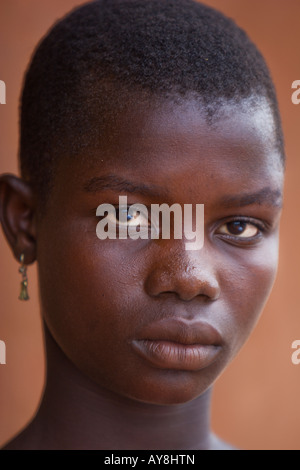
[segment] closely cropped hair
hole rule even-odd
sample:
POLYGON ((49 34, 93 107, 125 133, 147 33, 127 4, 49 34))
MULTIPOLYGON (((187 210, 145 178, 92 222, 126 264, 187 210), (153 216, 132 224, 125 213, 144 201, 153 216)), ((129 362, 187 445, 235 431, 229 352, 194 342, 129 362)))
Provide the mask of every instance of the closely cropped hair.
POLYGON ((265 97, 273 113, 276 127, 277 146, 284 161, 284 145, 276 95, 269 72, 263 57, 244 32, 233 21, 214 9, 192 0, 98 0, 76 9, 56 24, 38 46, 26 75, 21 101, 20 160, 22 177, 33 185, 41 201, 46 202, 59 161, 66 157, 86 156, 90 147, 100 140, 106 122, 116 109, 121 109, 129 94, 170 99, 181 99, 190 94, 198 96, 210 120, 223 100, 232 100, 237 103, 248 97, 265 97))

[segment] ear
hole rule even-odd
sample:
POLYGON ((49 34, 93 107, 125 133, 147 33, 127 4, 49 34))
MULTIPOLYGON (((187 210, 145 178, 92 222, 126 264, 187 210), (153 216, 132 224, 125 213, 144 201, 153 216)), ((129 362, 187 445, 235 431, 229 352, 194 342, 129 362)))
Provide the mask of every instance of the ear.
POLYGON ((30 185, 18 177, 11 174, 5 174, 0 176, 0 220, 4 234, 13 252, 16 259, 20 262, 20 255, 24 252, 24 264, 32 264, 36 258, 36 207, 34 194, 30 185))

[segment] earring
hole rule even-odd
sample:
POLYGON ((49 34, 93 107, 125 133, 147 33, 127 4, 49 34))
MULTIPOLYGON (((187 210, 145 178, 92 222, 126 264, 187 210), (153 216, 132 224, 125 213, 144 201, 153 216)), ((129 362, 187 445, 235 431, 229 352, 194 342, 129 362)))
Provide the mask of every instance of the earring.
POLYGON ((27 273, 26 275, 27 268, 24 264, 24 254, 22 253, 20 257, 20 261, 21 265, 19 269, 19 272, 22 274, 21 289, 19 297, 20 300, 29 300, 28 290, 27 289, 28 284, 27 273))

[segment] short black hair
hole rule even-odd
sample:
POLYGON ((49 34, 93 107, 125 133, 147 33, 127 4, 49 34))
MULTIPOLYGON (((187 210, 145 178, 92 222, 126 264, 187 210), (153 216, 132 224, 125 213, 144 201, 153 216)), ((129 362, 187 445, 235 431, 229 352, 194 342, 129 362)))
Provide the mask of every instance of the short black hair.
POLYGON ((274 115, 277 145, 284 163, 284 142, 275 89, 267 66, 260 52, 242 29, 221 13, 203 4, 190 0, 97 0, 77 8, 56 24, 39 44, 26 74, 21 101, 20 138, 20 164, 22 177, 31 183, 39 197, 39 201, 45 203, 51 189, 57 165, 65 155, 76 157, 94 141, 101 138, 102 125, 113 107, 120 106, 126 99, 126 93, 137 93, 153 95, 167 98, 184 97, 191 93, 200 97, 210 120, 223 99, 237 102, 251 96, 265 97, 274 115))

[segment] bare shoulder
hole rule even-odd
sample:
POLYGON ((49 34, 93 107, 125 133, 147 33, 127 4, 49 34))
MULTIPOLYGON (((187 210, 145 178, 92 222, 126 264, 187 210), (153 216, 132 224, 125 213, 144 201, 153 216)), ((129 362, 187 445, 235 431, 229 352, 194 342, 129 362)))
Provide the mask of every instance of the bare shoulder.
POLYGON ((211 450, 241 450, 231 444, 224 441, 214 434, 212 434, 211 439, 211 450))
POLYGON ((35 430, 35 426, 31 424, 7 442, 1 450, 37 450, 39 443, 39 438, 35 430))

